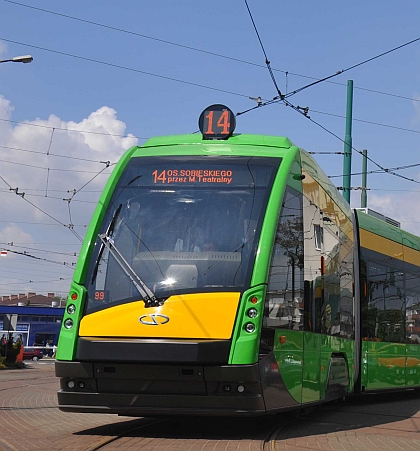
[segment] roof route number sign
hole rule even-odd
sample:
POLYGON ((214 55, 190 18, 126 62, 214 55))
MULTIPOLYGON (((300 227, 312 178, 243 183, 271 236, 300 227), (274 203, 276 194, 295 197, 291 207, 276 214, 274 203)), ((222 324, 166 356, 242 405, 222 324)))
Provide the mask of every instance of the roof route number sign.
POLYGON ((199 118, 199 128, 203 136, 203 139, 212 140, 221 140, 228 139, 233 134, 236 124, 236 119, 234 113, 229 108, 224 105, 219 104, 215 104, 206 108, 201 114, 199 118))

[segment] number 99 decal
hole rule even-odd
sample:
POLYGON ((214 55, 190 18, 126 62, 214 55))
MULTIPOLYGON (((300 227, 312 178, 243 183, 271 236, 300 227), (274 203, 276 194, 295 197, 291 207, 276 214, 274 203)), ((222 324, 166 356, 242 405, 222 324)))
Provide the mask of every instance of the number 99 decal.
POLYGON ((94 293, 94 301, 99 302, 107 302, 108 300, 108 291, 106 290, 96 290, 94 293))

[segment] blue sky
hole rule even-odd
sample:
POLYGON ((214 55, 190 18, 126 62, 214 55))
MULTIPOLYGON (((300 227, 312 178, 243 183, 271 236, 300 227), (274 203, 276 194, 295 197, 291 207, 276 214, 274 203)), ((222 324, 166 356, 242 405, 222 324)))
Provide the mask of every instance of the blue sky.
MULTIPOLYGON (((35 60, 29 64, 4 63, 0 65, 0 177, 0 196, 3 215, 0 219, 0 248, 33 255, 29 257, 10 252, 0 260, 0 295, 34 292, 41 293, 53 292, 65 296, 70 283, 74 262, 96 201, 110 171, 101 161, 116 162, 125 149, 152 136, 195 132, 200 111, 214 103, 224 103, 237 113, 256 105, 249 97, 274 98, 276 91, 264 63, 265 59, 244 2, 240 0, 210 2, 158 0, 151 2, 133 0, 90 2, 75 0, 71 2, 51 1, 16 2, 0 0, 0 60, 30 53, 35 60), (24 200, 9 189, 25 192, 24 200)), ((294 106, 309 107, 309 116, 323 128, 281 104, 267 106, 238 117, 236 132, 287 136, 296 144, 311 152, 337 186, 342 185, 343 159, 343 143, 333 135, 344 138, 345 126, 347 80, 354 81, 353 126, 353 146, 358 150, 367 149, 370 158, 384 168, 396 168, 420 163, 420 40, 289 97, 294 106)), ((281 92, 289 93, 315 80, 333 74, 419 38, 420 9, 416 0, 339 2, 330 0, 309 1, 247 0, 281 92)), ((419 231, 420 166, 396 171, 413 182, 390 174, 368 174, 368 206, 401 222, 403 227, 414 233, 419 231)), ((361 172, 361 156, 353 150, 353 173, 361 172)), ((351 206, 360 207, 360 190, 351 193, 351 206)), ((361 177, 353 176, 352 187, 360 187, 361 177)), ((369 161, 368 170, 379 169, 369 161)))

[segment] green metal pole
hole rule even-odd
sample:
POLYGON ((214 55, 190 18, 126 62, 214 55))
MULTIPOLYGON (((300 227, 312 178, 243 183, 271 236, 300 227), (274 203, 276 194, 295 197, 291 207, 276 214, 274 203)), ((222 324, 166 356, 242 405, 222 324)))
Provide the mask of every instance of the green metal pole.
POLYGON ((343 178, 343 195, 346 201, 350 203, 351 172, 352 143, 352 118, 353 96, 353 80, 348 80, 347 85, 347 97, 346 120, 346 133, 344 143, 344 155, 343 178))
POLYGON ((366 193, 367 185, 367 150, 365 149, 363 150, 362 171, 362 184, 361 203, 361 207, 366 209, 367 205, 367 191, 366 193))

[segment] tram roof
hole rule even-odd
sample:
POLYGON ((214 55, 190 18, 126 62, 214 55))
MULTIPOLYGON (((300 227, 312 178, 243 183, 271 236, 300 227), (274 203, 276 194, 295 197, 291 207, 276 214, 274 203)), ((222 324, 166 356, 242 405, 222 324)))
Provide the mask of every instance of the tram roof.
POLYGON ((294 145, 290 139, 286 137, 252 134, 235 134, 225 140, 206 140, 202 138, 202 134, 196 134, 174 135, 169 136, 155 137, 151 138, 141 146, 142 148, 147 147, 155 147, 173 145, 190 145, 194 144, 207 145, 216 145, 225 146, 228 144, 273 147, 288 149, 294 145))
POLYGON ((360 228, 368 231, 374 234, 381 236, 397 243, 399 243, 416 250, 420 250, 420 237, 413 234, 382 220, 357 209, 356 212, 358 219, 360 228))

